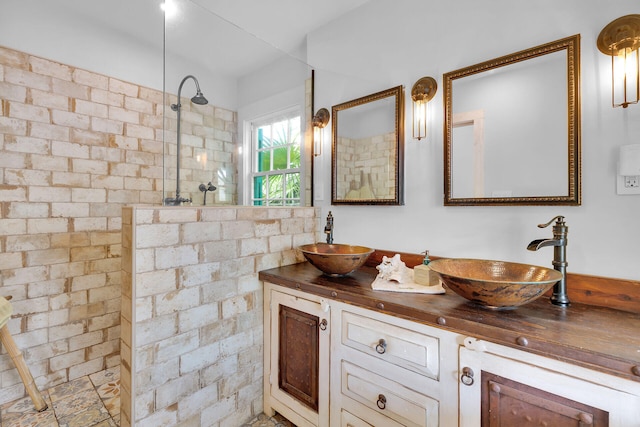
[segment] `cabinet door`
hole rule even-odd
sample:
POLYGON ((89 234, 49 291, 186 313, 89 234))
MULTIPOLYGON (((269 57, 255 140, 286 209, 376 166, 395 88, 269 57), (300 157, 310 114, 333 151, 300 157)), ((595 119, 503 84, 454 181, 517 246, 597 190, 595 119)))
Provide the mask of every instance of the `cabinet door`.
POLYGON ((557 427, 574 426, 602 426, 621 427, 640 426, 640 384, 599 372, 511 348, 466 338, 465 347, 461 347, 459 353, 459 397, 460 422, 462 427, 492 426, 545 425, 557 427))
POLYGON ((526 424, 542 426, 567 427, 579 427, 584 426, 609 427, 609 415, 606 411, 554 394, 483 371, 481 375, 481 398, 482 426, 492 427, 526 425, 526 424))
POLYGON ((330 313, 328 303, 322 301, 292 290, 280 291, 270 284, 265 284, 265 397, 264 401, 265 411, 269 414, 275 411, 279 412, 299 427, 328 425, 329 391, 329 337, 330 313))
POLYGON ((279 343, 278 372, 278 384, 279 388, 294 397, 314 411, 318 410, 319 347, 320 319, 316 315, 295 309, 285 304, 279 304, 279 322, 278 339, 279 343))

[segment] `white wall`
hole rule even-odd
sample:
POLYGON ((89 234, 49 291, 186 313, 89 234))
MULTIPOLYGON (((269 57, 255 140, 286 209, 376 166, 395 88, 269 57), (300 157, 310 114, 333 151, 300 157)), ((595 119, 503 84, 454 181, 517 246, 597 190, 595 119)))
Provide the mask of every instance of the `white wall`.
MULTIPOLYGON (((551 229, 539 229, 535 226, 563 214, 569 226, 568 263, 570 272, 640 280, 640 196, 617 196, 615 189, 616 156, 620 145, 640 142, 640 105, 614 109, 610 105, 610 58, 597 51, 596 38, 603 27, 617 17, 638 12, 637 6, 625 0, 583 0, 516 2, 510 0, 476 1, 374 0, 308 35, 308 61, 316 69, 315 108, 331 106, 400 84, 405 86, 406 101, 405 152, 405 205, 397 207, 330 206, 330 158, 316 160, 316 194, 316 206, 321 206, 323 217, 331 210, 334 217, 335 241, 400 251, 420 252, 426 249, 439 256, 489 258, 551 266, 553 250, 546 247, 537 252, 526 251, 526 246, 533 239, 551 237, 551 229), (581 33, 582 143, 582 206, 443 207, 443 142, 442 73, 572 35, 581 33), (414 82, 425 75, 438 79, 438 91, 430 106, 433 119, 426 140, 411 140, 411 109, 409 91, 414 82)), ((329 140, 323 153, 330 153, 329 140)))
MULTIPOLYGON (((157 90, 163 90, 163 49, 164 17, 159 7, 152 7, 156 14, 147 15, 149 0, 142 0, 138 3, 130 3, 125 0, 101 2, 74 8, 74 0, 2 0, 0 7, 0 45, 126 81, 157 90), (123 22, 115 23, 101 22, 94 17, 87 17, 81 10, 92 7, 96 9, 110 7, 121 11, 123 22), (135 19, 145 19, 144 23, 136 24, 135 19), (141 32, 144 36, 127 32, 141 32)), ((198 78, 202 91, 211 104, 227 109, 236 110, 238 106, 237 96, 237 78, 212 72, 197 58, 173 55, 167 58, 166 77, 166 92, 177 94, 179 84, 185 75, 192 74, 198 78)), ((186 86, 183 95, 190 96, 192 88, 186 86)), ((174 46, 177 52, 182 49, 174 46)), ((178 31, 172 28, 168 31, 178 31)))
POLYGON ((157 25, 150 25, 150 37, 156 37, 159 42, 157 46, 116 33, 99 22, 87 19, 80 14, 71 12, 56 2, 31 0, 2 0, 0 7, 0 45, 98 73, 162 91, 163 65, 163 54, 161 44, 163 33, 163 15, 147 17, 151 20, 157 20, 157 25))

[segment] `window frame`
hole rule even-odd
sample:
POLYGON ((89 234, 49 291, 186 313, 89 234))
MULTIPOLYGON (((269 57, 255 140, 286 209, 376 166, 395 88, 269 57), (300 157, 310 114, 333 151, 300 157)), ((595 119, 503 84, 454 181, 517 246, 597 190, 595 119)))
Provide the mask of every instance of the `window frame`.
MULTIPOLYGON (((301 109, 297 106, 282 110, 251 120, 249 124, 249 140, 245 147, 249 148, 247 181, 245 185, 248 205, 253 206, 302 206, 304 202, 304 132, 303 115, 301 109), (261 151, 258 147, 258 129, 264 126, 273 125, 279 122, 292 120, 297 117, 299 121, 298 133, 299 166, 295 168, 289 168, 292 144, 290 143, 279 146, 287 148, 287 167, 282 169, 273 169, 274 146, 261 151), (281 176, 286 182, 287 176, 293 174, 297 174, 299 186, 297 198, 286 197, 286 183, 280 197, 269 198, 268 196, 263 198, 256 197, 255 190, 255 178, 261 176, 269 181, 272 177, 281 176), (257 171, 259 160, 259 156, 262 151, 271 153, 270 169, 265 171, 257 171)), ((287 132, 290 133, 290 124, 287 132)))

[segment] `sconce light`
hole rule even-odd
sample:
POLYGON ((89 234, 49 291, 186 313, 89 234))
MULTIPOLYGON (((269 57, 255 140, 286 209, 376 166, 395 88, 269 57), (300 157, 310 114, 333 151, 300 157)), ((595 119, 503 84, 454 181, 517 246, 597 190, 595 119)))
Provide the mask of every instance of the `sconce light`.
POLYGON ((314 156, 318 156, 322 154, 322 148, 324 140, 324 132, 321 130, 326 127, 329 121, 330 117, 330 112, 326 108, 322 108, 312 117, 312 123, 314 130, 314 156))
POLYGON ((427 123, 427 104, 434 96, 437 90, 437 83, 435 79, 431 77, 423 77, 414 84, 411 91, 411 97, 413 101, 413 138, 419 140, 426 137, 427 123))
POLYGON ((597 39, 597 47, 603 53, 612 56, 612 106, 626 108, 631 104, 637 104, 640 93, 639 53, 640 43, 640 14, 631 14, 616 19, 604 27, 597 39))

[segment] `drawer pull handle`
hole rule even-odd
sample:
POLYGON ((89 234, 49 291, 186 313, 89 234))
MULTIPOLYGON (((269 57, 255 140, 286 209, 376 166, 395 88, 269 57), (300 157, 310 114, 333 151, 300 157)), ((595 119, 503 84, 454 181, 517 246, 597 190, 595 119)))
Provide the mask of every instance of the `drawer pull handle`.
POLYGON ((387 345, 385 340, 384 339, 380 339, 378 343, 375 347, 376 352, 380 354, 384 354, 386 350, 387 345))
POLYGON ((322 319, 319 326, 322 331, 323 329, 323 331, 327 329, 327 325, 328 323, 326 319, 322 319))
POLYGON ((474 373, 472 369, 468 367, 464 367, 462 370, 461 381, 464 385, 469 386, 473 385, 474 381, 474 373))
POLYGON ((386 407, 386 398, 383 394, 379 394, 377 402, 377 405, 379 409, 384 410, 386 407))

